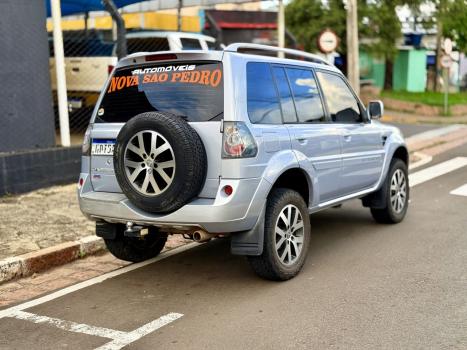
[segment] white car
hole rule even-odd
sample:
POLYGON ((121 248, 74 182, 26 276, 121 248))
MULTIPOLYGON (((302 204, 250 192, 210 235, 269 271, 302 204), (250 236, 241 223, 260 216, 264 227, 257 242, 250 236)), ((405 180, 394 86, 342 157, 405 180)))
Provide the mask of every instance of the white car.
MULTIPOLYGON (((116 45, 113 43, 107 43, 97 38, 93 38, 84 40, 70 39, 64 39, 66 80, 67 86, 67 90, 73 92, 92 92, 99 93, 118 60, 116 54, 116 45)), ((214 49, 216 45, 215 38, 201 34, 178 32, 145 31, 126 34, 127 42, 128 54, 139 52, 146 52, 192 50, 207 50, 214 49)), ((49 64, 52 87, 56 91, 55 59, 52 52, 49 64)), ((79 108, 84 104, 76 98, 70 102, 72 107, 79 108)))

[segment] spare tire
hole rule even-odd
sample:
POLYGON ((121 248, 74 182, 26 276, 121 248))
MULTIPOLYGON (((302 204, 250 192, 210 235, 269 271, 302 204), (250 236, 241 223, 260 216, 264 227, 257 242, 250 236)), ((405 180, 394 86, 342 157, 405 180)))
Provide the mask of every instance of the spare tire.
POLYGON ((135 206, 145 211, 153 213, 168 213, 178 209, 199 194, 205 180, 207 165, 206 153, 202 142, 196 131, 182 118, 172 114, 163 112, 150 112, 137 115, 128 121, 121 130, 117 138, 114 153, 114 167, 117 180, 123 192, 135 206))

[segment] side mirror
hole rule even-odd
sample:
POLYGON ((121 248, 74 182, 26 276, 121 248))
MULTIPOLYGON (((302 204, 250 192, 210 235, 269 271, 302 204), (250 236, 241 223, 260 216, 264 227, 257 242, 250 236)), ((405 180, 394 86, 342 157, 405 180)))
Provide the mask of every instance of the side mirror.
POLYGON ((378 119, 382 117, 384 113, 384 105, 382 101, 378 100, 373 100, 375 101, 370 101, 368 107, 368 111, 370 119, 378 119))

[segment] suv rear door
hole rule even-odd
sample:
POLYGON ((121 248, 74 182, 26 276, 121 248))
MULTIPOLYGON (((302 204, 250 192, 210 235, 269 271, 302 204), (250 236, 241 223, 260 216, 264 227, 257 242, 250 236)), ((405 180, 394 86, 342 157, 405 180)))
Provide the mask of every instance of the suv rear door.
POLYGON ((314 190, 318 192, 320 203, 333 199, 339 194, 339 177, 341 169, 341 153, 340 138, 333 125, 327 122, 325 110, 323 107, 322 100, 315 77, 311 69, 301 67, 279 66, 274 66, 273 71, 279 91, 284 120, 289 130, 293 149, 305 155, 306 159, 301 161, 300 166, 307 170, 310 176, 316 178, 314 190))
POLYGON ((362 107, 355 95, 343 77, 335 73, 324 71, 317 71, 317 75, 323 92, 329 113, 334 124, 340 131, 342 144, 342 156, 341 195, 345 195, 357 192, 373 186, 378 180, 381 173, 384 158, 383 135, 379 129, 367 121, 366 116, 362 107))

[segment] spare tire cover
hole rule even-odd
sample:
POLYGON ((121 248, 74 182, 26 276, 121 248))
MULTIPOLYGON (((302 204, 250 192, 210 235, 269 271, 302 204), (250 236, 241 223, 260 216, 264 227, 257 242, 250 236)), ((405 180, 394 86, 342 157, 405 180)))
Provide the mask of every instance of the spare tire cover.
POLYGON ((202 142, 196 131, 182 118, 165 112, 146 112, 138 115, 129 120, 122 128, 117 138, 114 153, 114 167, 117 180, 123 192, 135 206, 145 211, 153 213, 168 213, 178 209, 198 195, 205 181, 207 166, 206 153, 202 142))

